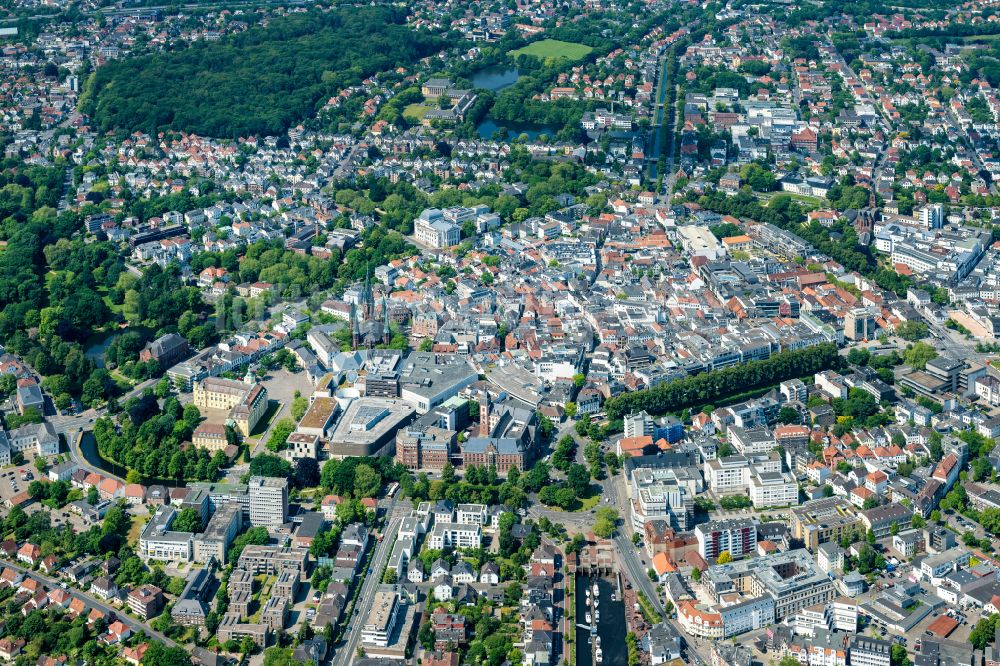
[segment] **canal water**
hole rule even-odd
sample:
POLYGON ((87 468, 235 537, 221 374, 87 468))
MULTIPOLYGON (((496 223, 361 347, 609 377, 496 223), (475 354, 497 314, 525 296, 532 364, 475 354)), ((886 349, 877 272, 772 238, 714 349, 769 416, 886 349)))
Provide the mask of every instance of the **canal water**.
POLYGON ((473 75, 471 80, 474 88, 479 88, 497 92, 515 84, 519 77, 519 71, 515 68, 511 68, 500 66, 492 66, 481 69, 473 75))
POLYGON ((628 660, 627 648, 625 640, 626 632, 624 605, 614 579, 599 578, 595 579, 579 575, 576 582, 576 666, 596 666, 595 655, 596 640, 592 640, 590 630, 580 626, 586 624, 586 614, 590 613, 593 621, 594 611, 593 606, 588 606, 586 591, 596 581, 598 586, 599 596, 597 628, 603 659, 600 666, 627 666, 628 660), (616 601, 610 600, 615 593, 616 601))
POLYGON ((527 122, 496 120, 488 115, 477 127, 477 132, 482 139, 492 139, 497 130, 503 127, 506 131, 507 140, 515 139, 524 134, 531 140, 538 139, 541 135, 554 136, 557 130, 552 126, 527 122))
MULTIPOLYGON (((116 464, 102 457, 98 449, 96 441, 92 431, 86 430, 82 435, 79 449, 85 461, 90 465, 107 473, 122 479, 126 478, 128 471, 125 467, 116 464)), ((183 482, 176 479, 163 479, 143 477, 143 484, 148 485, 156 484, 171 487, 179 487, 183 482)), ((75 437, 75 435, 67 435, 67 437, 75 437)))

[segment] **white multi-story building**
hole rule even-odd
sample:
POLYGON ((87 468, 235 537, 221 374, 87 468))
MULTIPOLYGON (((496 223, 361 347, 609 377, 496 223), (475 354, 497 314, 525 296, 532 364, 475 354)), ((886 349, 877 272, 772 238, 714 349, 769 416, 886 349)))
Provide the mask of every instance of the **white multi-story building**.
POLYGON ((731 456, 707 461, 704 468, 705 482, 712 491, 721 494, 738 492, 746 489, 749 480, 750 462, 746 456, 731 456))
POLYGON ((800 549, 761 557, 738 560, 728 564, 711 566, 702 574, 702 584, 706 591, 718 605, 715 610, 722 615, 725 638, 751 629, 756 622, 774 623, 796 615, 804 609, 819 604, 827 604, 835 597, 834 581, 816 569, 813 558, 807 551, 800 549), (727 609, 747 603, 745 608, 737 609, 727 617, 727 609), (771 604, 750 604, 762 598, 770 600, 771 604))
POLYGON ((749 429, 730 425, 728 429, 728 441, 740 454, 745 455, 760 453, 766 453, 773 450, 777 447, 777 441, 768 427, 762 427, 749 429))
POLYGON ((975 388, 975 393, 985 402, 993 406, 1000 406, 1000 380, 990 375, 986 375, 976 379, 974 384, 975 388))
POLYGON ((919 223, 924 227, 931 229, 937 229, 943 227, 944 215, 943 204, 931 204, 921 208, 916 217, 919 223))
POLYGON ((33 424, 27 424, 10 431, 9 436, 10 450, 17 452, 25 452, 33 448, 38 456, 53 456, 59 454, 59 439, 51 424, 47 422, 33 424))
POLYGON ((849 658, 852 666, 890 666, 892 643, 859 635, 855 635, 851 640, 849 647, 849 658))
POLYGON ((798 379, 793 379, 781 383, 779 387, 780 392, 786 401, 798 401, 805 402, 808 396, 808 390, 804 383, 798 379))
POLYGON ((432 549, 457 548, 477 548, 481 546, 482 540, 482 531, 479 525, 471 524, 445 523, 436 523, 428 536, 428 547, 432 549))
POLYGON ((465 525, 474 525, 485 526, 488 520, 488 509, 486 505, 482 504, 459 504, 456 509, 455 516, 455 522, 465 525))
POLYGON ((269 529, 277 529, 288 521, 288 479, 269 477, 251 477, 248 486, 248 490, 250 509, 250 521, 253 526, 263 526, 269 529))
POLYGON ((827 606, 826 613, 828 624, 831 629, 851 633, 856 633, 858 621, 858 604, 855 600, 842 597, 838 597, 827 606))
POLYGON ((367 645, 382 648, 387 647, 396 623, 400 608, 399 598, 395 592, 381 590, 375 592, 372 607, 362 629, 362 642, 367 645))
POLYGON ((436 209, 428 209, 423 211, 414 222, 414 237, 416 241, 433 248, 438 249, 449 247, 456 245, 461 241, 461 228, 460 224, 445 219, 444 213, 436 209))
POLYGON ((634 530, 642 532, 646 523, 656 519, 665 520, 674 530, 686 531, 694 510, 693 498, 704 489, 699 476, 694 470, 638 466, 626 473, 627 488, 630 501, 631 517, 634 530))
POLYGON ((653 434, 655 427, 655 423, 653 419, 645 410, 639 412, 627 415, 623 419, 624 438, 628 438, 639 437, 653 434))
POLYGON ((922 560, 919 570, 919 574, 922 579, 930 581, 936 585, 936 579, 942 578, 954 570, 962 566, 967 566, 971 558, 970 552, 961 547, 953 547, 943 552, 928 556, 922 560))
POLYGON ((752 503, 757 510, 768 507, 784 507, 799 504, 799 490, 797 482, 788 472, 764 472, 754 469, 750 476, 749 483, 749 492, 752 503))
POLYGON ((848 394, 848 387, 843 381, 842 376, 835 372, 831 371, 823 371, 814 375, 814 383, 822 390, 833 398, 846 398, 848 394))
POLYGON ((775 600, 768 596, 763 596, 720 608, 719 613, 722 617, 724 638, 726 638, 762 628, 774 624, 775 620, 775 600))
POLYGON ((719 494, 728 494, 748 491, 751 475, 756 469, 756 473, 781 473, 781 460, 777 453, 772 452, 768 454, 758 454, 750 456, 731 456, 706 461, 704 465, 704 472, 705 482, 711 490, 719 494))
POLYGON ((139 556, 146 560, 154 560, 170 562, 190 562, 193 556, 192 533, 172 531, 171 526, 177 514, 177 509, 165 505, 159 507, 151 519, 144 527, 140 535, 139 544, 139 556))

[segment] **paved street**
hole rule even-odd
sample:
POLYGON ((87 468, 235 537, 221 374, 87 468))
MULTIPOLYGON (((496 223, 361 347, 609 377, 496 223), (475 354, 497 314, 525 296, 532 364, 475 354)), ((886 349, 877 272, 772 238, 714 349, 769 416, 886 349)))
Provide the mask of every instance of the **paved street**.
POLYGON ((390 504, 386 514, 387 526, 383 532, 385 536, 377 545, 355 606, 347 620, 348 624, 345 642, 334 649, 334 655, 331 661, 332 666, 347 666, 354 661, 361 638, 361 629, 371 609, 375 590, 381 582, 381 573, 386 562, 402 519, 409 510, 408 505, 399 505, 393 500, 390 504))

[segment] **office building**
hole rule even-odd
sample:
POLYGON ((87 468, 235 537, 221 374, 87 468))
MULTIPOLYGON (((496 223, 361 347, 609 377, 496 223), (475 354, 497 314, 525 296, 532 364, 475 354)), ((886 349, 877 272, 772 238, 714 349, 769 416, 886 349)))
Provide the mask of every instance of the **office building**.
POLYGON ((145 560, 154 560, 172 562, 189 562, 193 558, 192 533, 172 531, 171 526, 178 512, 173 506, 160 506, 154 515, 147 523, 140 534, 138 555, 145 560))
MULTIPOLYGON (((703 575, 702 583, 715 602, 728 604, 735 603, 742 597, 747 601, 761 597, 770 597, 774 604, 773 620, 767 623, 779 622, 815 604, 826 604, 836 596, 833 580, 818 570, 811 555, 803 549, 799 549, 756 558, 739 560, 728 564, 710 566, 703 575)), ((766 620, 766 607, 752 607, 758 618, 766 620)), ((745 617, 739 616, 740 627, 744 627, 745 617)), ((725 608, 719 608, 720 613, 725 621, 725 608)), ((725 636, 736 633, 727 628, 725 636)))
POLYGON ((209 509, 213 511, 226 504, 234 504, 240 507, 243 514, 242 521, 247 523, 250 519, 250 501, 247 484, 216 482, 192 482, 187 485, 188 494, 203 492, 207 494, 209 509))
POLYGON ((739 454, 747 455, 770 452, 777 447, 777 442, 770 429, 766 427, 746 428, 730 425, 727 431, 728 441, 739 454))
POLYGON ((401 605, 398 595, 394 592, 385 590, 378 590, 374 595, 372 607, 362 629, 362 644, 383 648, 388 647, 401 605))
POLYGON ((218 506, 206 525, 203 533, 194 536, 192 541, 193 549, 193 559, 197 562, 207 563, 213 559, 220 564, 225 563, 229 546, 240 531, 242 526, 242 510, 237 504, 227 503, 218 506))
POLYGON ((288 521, 288 480, 283 478, 267 477, 251 477, 248 486, 250 522, 253 526, 262 526, 272 529, 277 529, 288 521))
POLYGON ((867 309, 863 308, 855 308, 848 311, 844 316, 844 338, 854 341, 871 340, 875 339, 878 329, 874 313, 867 309))
POLYGON ((461 225, 445 219, 443 212, 436 209, 426 209, 414 221, 414 237, 417 242, 434 249, 440 249, 457 245, 461 240, 461 225))

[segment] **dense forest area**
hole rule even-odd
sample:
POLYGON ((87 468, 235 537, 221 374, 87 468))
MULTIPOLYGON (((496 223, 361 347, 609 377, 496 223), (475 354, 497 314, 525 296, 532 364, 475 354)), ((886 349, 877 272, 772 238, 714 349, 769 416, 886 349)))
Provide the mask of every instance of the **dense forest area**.
POLYGON ((214 43, 200 42, 183 49, 115 61, 101 67, 88 80, 81 98, 80 110, 91 115, 102 130, 120 129, 153 133, 160 129, 182 130, 208 136, 233 138, 250 135, 280 134, 314 113, 318 104, 340 89, 355 85, 374 73, 409 64, 442 48, 443 41, 424 32, 415 32, 402 25, 406 12, 390 7, 370 7, 326 12, 312 11, 276 20, 265 27, 257 27, 214 43))
POLYGON ((110 418, 99 418, 95 424, 94 433, 100 454, 105 458, 137 472, 144 478, 214 480, 225 459, 221 451, 211 455, 205 448, 189 446, 183 449, 182 443, 189 440, 200 419, 200 411, 193 405, 181 406, 175 396, 167 397, 161 410, 154 396, 149 394, 128 400, 119 418, 120 427, 110 418))

